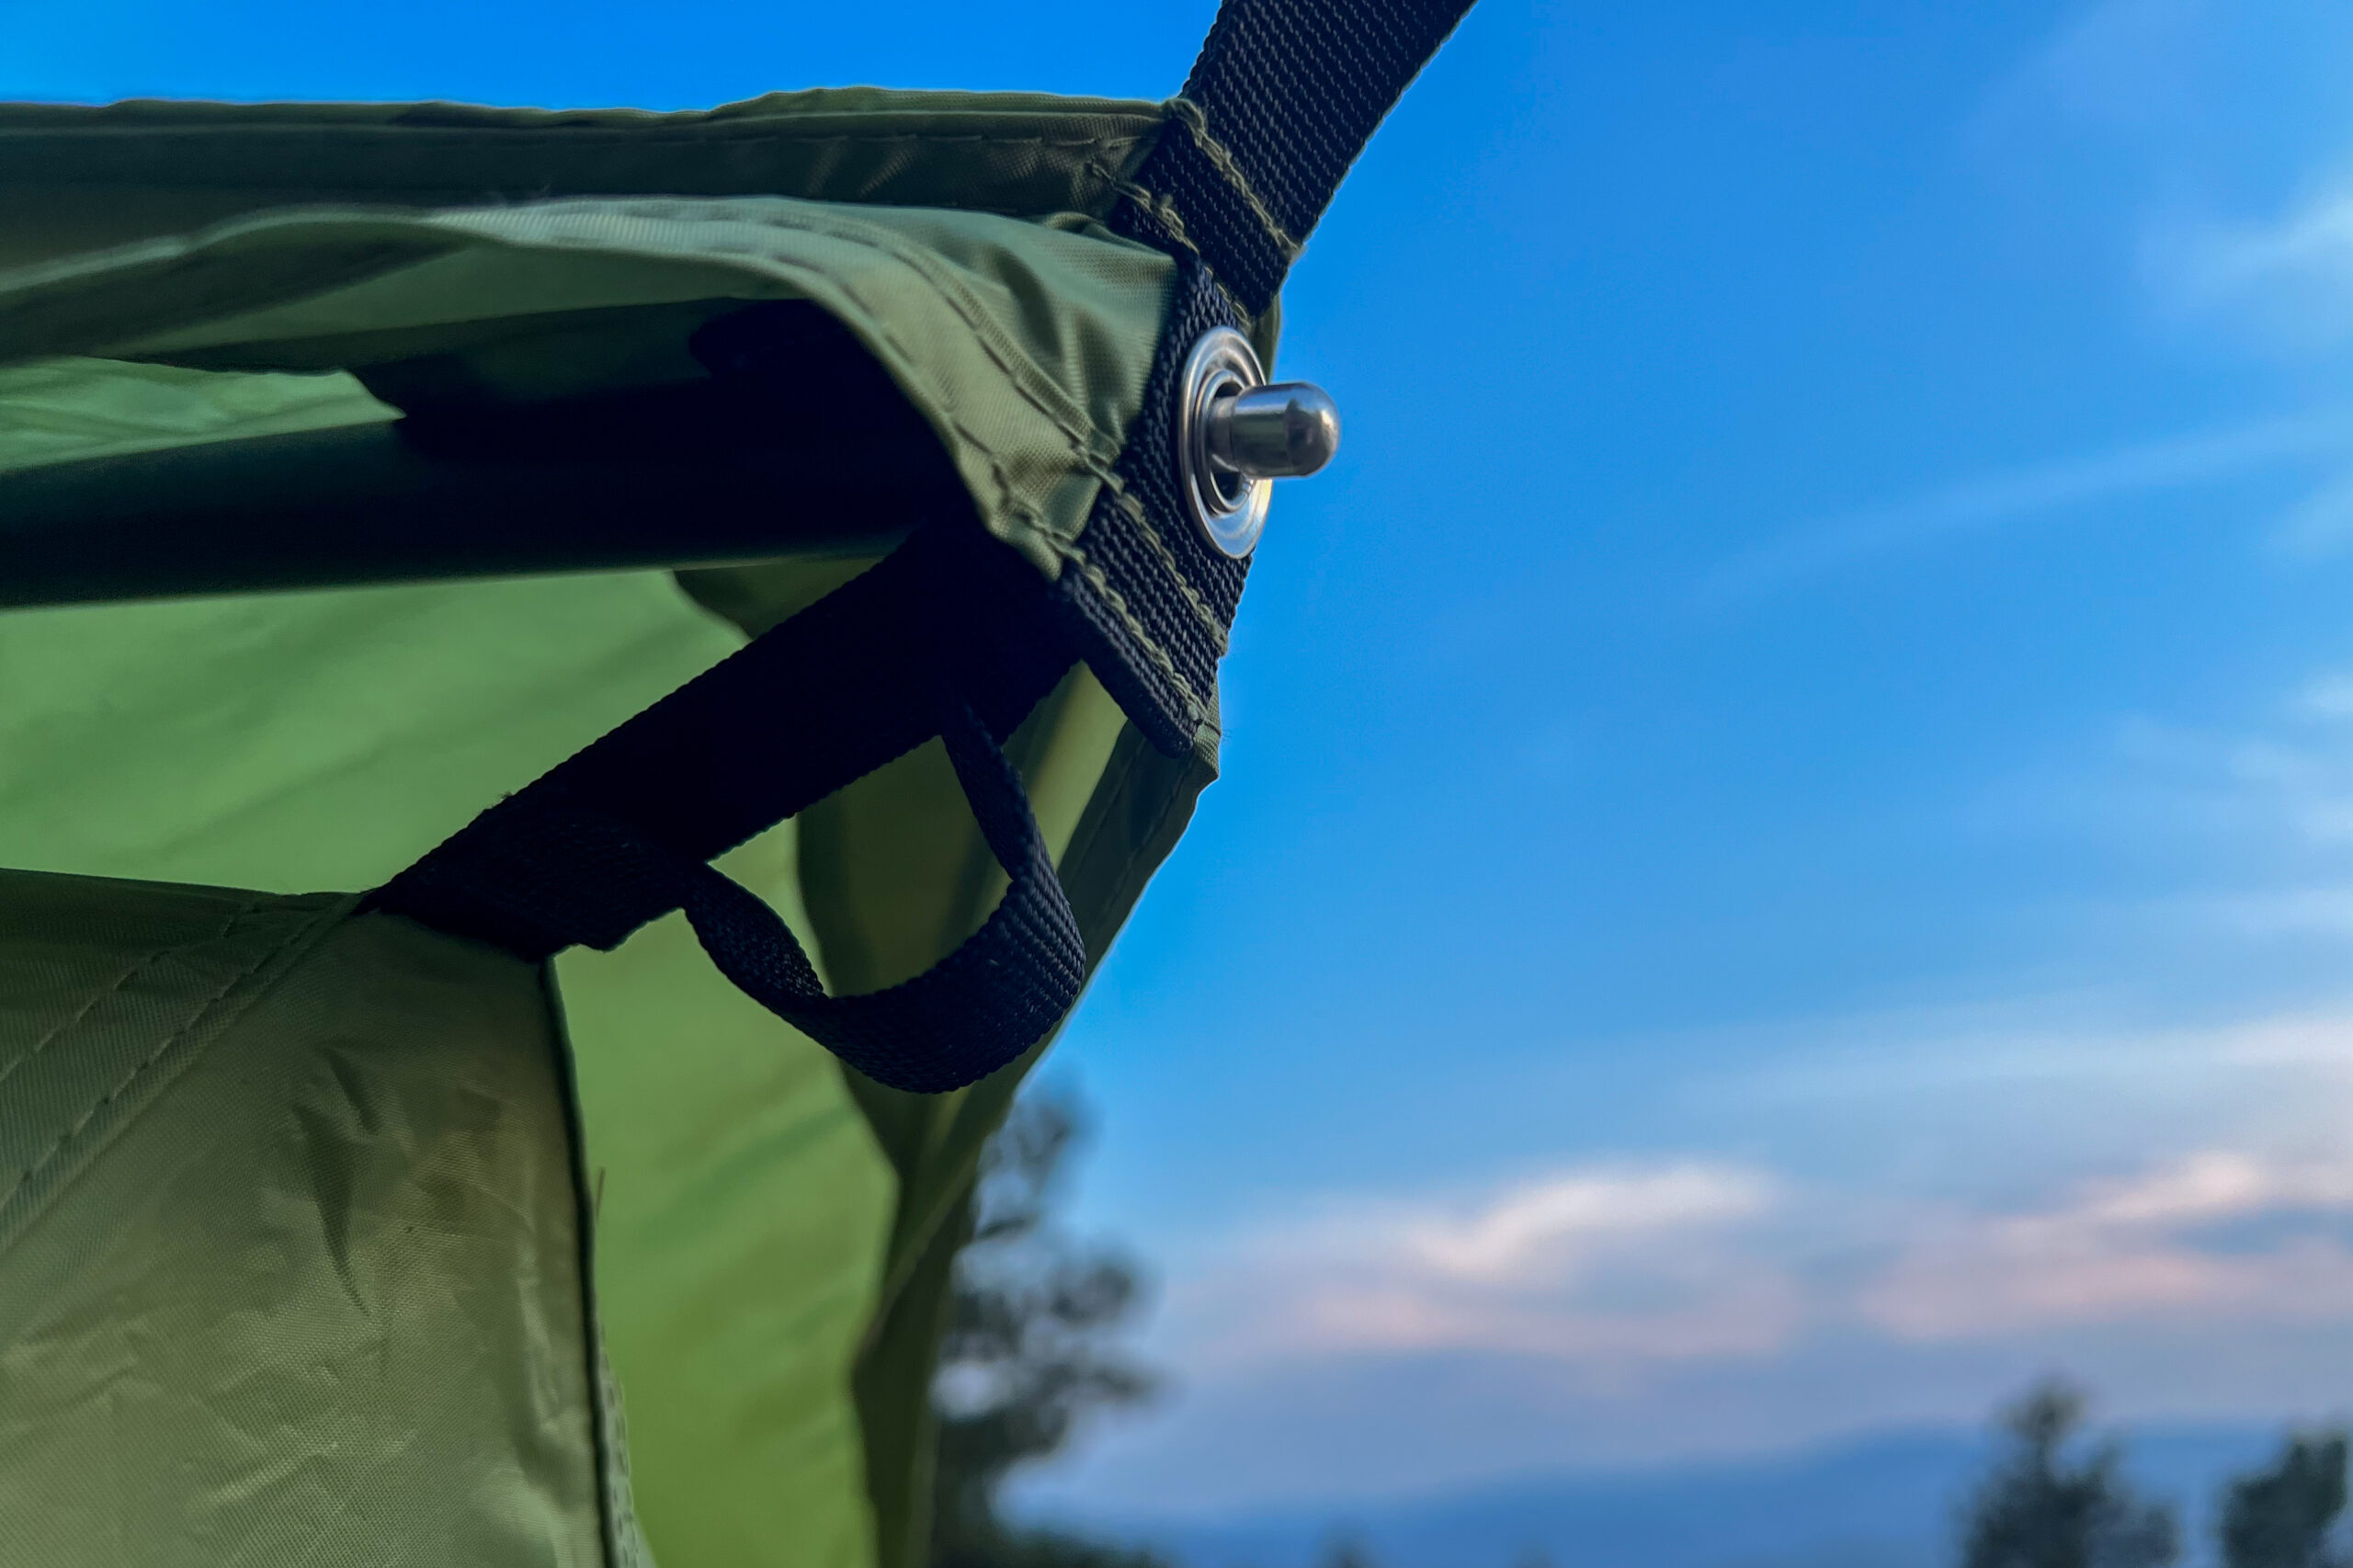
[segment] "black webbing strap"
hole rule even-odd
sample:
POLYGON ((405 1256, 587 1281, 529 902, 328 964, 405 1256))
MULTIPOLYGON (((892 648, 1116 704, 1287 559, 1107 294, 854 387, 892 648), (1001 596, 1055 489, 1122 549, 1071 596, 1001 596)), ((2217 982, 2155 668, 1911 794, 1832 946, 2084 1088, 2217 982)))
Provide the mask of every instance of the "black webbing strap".
POLYGON ((1173 249, 1196 251, 1253 317, 1264 312, 1350 167, 1391 108, 1470 8, 1471 0, 1224 0, 1165 132, 1133 177, 1149 200, 1129 202, 1114 225, 1173 249))
POLYGON ((371 904, 537 960, 575 944, 608 950, 644 923, 682 907, 717 966, 749 994, 878 1081, 914 1092, 941 1092, 987 1074, 1040 1039, 1075 1001, 1086 971, 1083 943, 1014 771, 996 747, 1067 668, 1072 657, 1051 628, 1036 571, 970 525, 924 531, 879 565, 745 648, 499 803, 378 892, 371 904), (929 971, 880 993, 828 998, 796 940, 768 907, 704 862, 936 735, 942 735, 977 820, 1012 885, 983 929, 929 971))
MULTIPOLYGON (((1266 311, 1303 240, 1378 122, 1466 9, 1470 0, 1226 0, 1169 126, 1140 169, 1114 226, 1176 253, 1181 273, 1139 419, 1062 577, 1051 584, 979 528, 968 495, 940 454, 936 483, 915 483, 921 526, 891 557, 492 808, 373 895, 371 905, 539 960, 574 944, 609 949, 647 922, 682 909, 717 967, 747 994, 881 1083, 918 1093, 951 1090, 996 1070, 1041 1039, 1074 1003, 1085 980, 1085 945, 1001 741, 1082 654, 1138 726, 1166 752, 1182 752, 1206 718, 1246 564, 1212 551, 1186 523, 1175 465, 1176 400, 1183 358, 1201 331, 1266 311), (878 993, 832 998, 791 933, 767 905, 707 862, 936 735, 941 736, 987 843, 1009 876, 1009 890, 978 933, 921 976, 878 993)), ((856 399, 858 420, 919 420, 864 355, 852 354, 815 385, 804 372, 832 324, 770 304, 709 324, 693 346, 717 381, 754 392, 763 417, 856 399)))
POLYGON ((1169 122, 1123 191, 1110 226, 1169 252, 1180 264, 1166 325, 1142 406, 1117 467, 1122 484, 1099 497, 1057 589, 1079 649, 1132 721, 1165 754, 1181 754, 1211 718, 1216 677, 1249 564, 1212 550, 1192 521, 1176 469, 1176 410, 1183 362, 1200 335, 1213 325, 1248 326, 1269 308, 1294 257, 1381 119, 1470 6, 1470 0, 1225 0, 1169 122))
POLYGON ((1069 567, 1054 585, 1074 643, 1131 722, 1165 756, 1183 756, 1210 717, 1217 673, 1245 578, 1247 562, 1218 552, 1189 521, 1176 460, 1182 368, 1195 341, 1212 325, 1243 325, 1227 296, 1196 262, 1181 262, 1142 406, 1115 466, 1122 485, 1099 492, 1069 567))

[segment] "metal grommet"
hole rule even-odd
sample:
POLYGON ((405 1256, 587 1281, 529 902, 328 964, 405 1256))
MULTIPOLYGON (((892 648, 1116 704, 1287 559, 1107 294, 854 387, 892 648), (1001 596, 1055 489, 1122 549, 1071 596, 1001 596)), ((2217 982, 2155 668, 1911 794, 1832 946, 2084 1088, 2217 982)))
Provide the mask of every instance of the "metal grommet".
POLYGON ((1176 437, 1181 485, 1197 523, 1211 544, 1229 557, 1245 558, 1252 552, 1264 528, 1271 490, 1270 480, 1245 474, 1213 461, 1209 446, 1211 404, 1266 384, 1264 371, 1246 336, 1230 326, 1217 326, 1203 334, 1188 357, 1181 378, 1176 437))
POLYGON ((1196 344, 1185 364, 1178 413, 1178 457, 1186 499, 1205 536, 1223 553, 1239 559, 1252 553, 1264 526, 1273 478, 1310 475, 1326 465, 1338 448, 1341 423, 1332 399, 1318 387, 1302 382, 1268 385, 1248 339, 1230 326, 1209 330, 1196 344))

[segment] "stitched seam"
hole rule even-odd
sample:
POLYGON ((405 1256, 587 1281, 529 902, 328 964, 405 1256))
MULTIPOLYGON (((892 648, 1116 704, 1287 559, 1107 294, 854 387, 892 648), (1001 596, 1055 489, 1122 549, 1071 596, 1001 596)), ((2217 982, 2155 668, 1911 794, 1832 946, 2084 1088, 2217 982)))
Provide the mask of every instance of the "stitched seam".
POLYGON ((1166 232, 1171 241, 1197 259, 1204 259, 1197 244, 1191 239, 1173 201, 1101 165, 1091 164, 1086 167, 1119 195, 1139 206, 1166 232))
MULTIPOLYGON (((0 1211, 28 1187, 85 1131, 98 1113, 121 1096, 140 1077, 179 1043, 211 1020, 222 1002, 275 959, 317 927, 317 920, 302 926, 278 943, 269 946, 200 1004, 199 1008, 83 1113, 0 1197, 0 1211)), ((212 941, 226 938, 237 924, 262 907, 253 904, 239 912, 212 941)), ((149 962, 171 953, 188 951, 209 943, 186 943, 156 954, 149 962)))
POLYGON ((1292 237, 1252 185, 1230 151, 1209 131, 1201 107, 1180 96, 1167 102, 1171 117, 1185 126, 1192 140, 1218 173, 1260 222, 1267 234, 1287 263, 1296 261, 1303 249, 1303 244, 1292 237))
MULTIPOLYGON (((1015 392, 1042 415, 1070 442, 1076 465, 1099 482, 1109 483, 1113 477, 1108 459, 1093 449, 1101 434, 1088 425, 1075 426, 1027 386, 1017 366, 993 339, 993 324, 951 278, 936 276, 914 256, 879 240, 849 233, 837 233, 847 243, 861 244, 901 264, 927 285, 965 323, 971 334, 1015 392)), ((1053 539, 1065 550, 1071 541, 1059 539, 1033 509, 1019 504, 1002 454, 943 402, 941 415, 984 458, 1006 511, 1032 532, 1053 539)), ((890 314, 859 301, 874 328, 911 367, 923 362, 889 324, 890 314)), ((846 282, 837 283, 843 292, 856 298, 856 291, 846 282)), ((1025 366, 1028 358, 1015 351, 1015 358, 1025 366)), ((811 224, 803 232, 824 232, 811 224)))
POLYGON ((876 1305, 858 1352, 861 1358, 879 1342, 887 1318, 895 1309, 938 1235, 970 1194, 963 1182, 977 1166, 977 1147, 971 1161, 959 1160, 957 1182, 942 1189, 938 1201, 921 1216, 908 1234, 909 1245, 902 1252, 900 1265, 878 1290, 876 1305))
MULTIPOLYGON (((901 248, 887 232, 873 232, 868 237, 847 232, 837 236, 854 243, 863 243, 892 257, 922 278, 968 324, 983 349, 1015 388, 1072 442, 1076 455, 1089 473, 1108 480, 1117 442, 1077 410, 1064 406, 1060 388, 1014 346, 996 341, 1000 331, 952 272, 934 269, 928 252, 914 247, 901 248)), ((909 354, 903 342, 898 344, 901 354, 909 354)))
POLYGON ((1157 667, 1177 691, 1198 723, 1207 717, 1207 705, 1165 650, 1150 633, 1100 568, 1074 545, 1069 556, 1090 585, 1108 605, 1157 667))
MULTIPOLYGON (((814 234, 865 248, 900 265, 926 285, 964 324, 1012 391, 1040 414, 1071 444, 1074 467, 1101 483, 1114 481, 1108 456, 1096 448, 1109 439, 1089 422, 1052 404, 1023 374, 1025 367, 1051 390, 1052 385, 1021 353, 995 341, 996 327, 951 276, 936 274, 916 251, 904 250, 875 231, 838 226, 805 215, 769 211, 754 218, 733 216, 720 221, 700 213, 685 219, 632 204, 620 210, 647 222, 741 222, 814 234)), ((938 410, 948 424, 983 457, 1006 511, 1029 530, 1053 540, 1065 551, 1071 542, 1051 529, 1033 509, 1018 503, 1001 452, 943 403, 938 410)), ((924 362, 892 327, 888 315, 864 301, 848 282, 800 262, 782 262, 783 269, 811 275, 858 302, 872 328, 911 369, 924 362)), ((607 244, 591 237, 568 235, 517 236, 481 228, 468 221, 427 220, 511 244, 606 249, 607 244)), ((723 257, 701 258, 725 265, 723 257)))
MULTIPOLYGON (((549 143, 577 143, 593 137, 631 146, 692 146, 713 141, 782 141, 817 145, 857 143, 976 144, 1072 149, 1132 146, 1157 133, 1157 128, 1086 136, 1057 137, 1041 134, 824 131, 722 124, 701 131, 642 132, 626 127, 589 126, 567 129, 506 129, 493 125, 351 125, 328 122, 163 128, 161 135, 193 138, 314 140, 324 132, 371 139, 381 136, 487 136, 500 147, 549 143)), ((114 126, 0 131, 0 142, 73 140, 87 142, 154 138, 158 127, 114 126)))
MULTIPOLYGON (((480 135, 496 138, 492 151, 527 151, 542 145, 577 147, 585 141, 616 143, 614 150, 703 147, 717 143, 734 148, 778 142, 813 149, 833 146, 874 145, 1031 147, 1086 153, 1074 172, 1107 183, 1116 178, 1108 159, 1123 157, 1158 134, 1159 127, 1080 137, 979 132, 825 132, 752 126, 720 125, 704 131, 653 133, 620 127, 595 126, 551 130, 509 130, 494 126, 387 125, 360 127, 313 123, 283 125, 169 128, 164 135, 277 140, 339 133, 371 139, 381 135, 467 137, 480 135)), ((65 139, 96 142, 156 135, 155 127, 110 126, 61 130, 0 131, 0 143, 65 139)), ((444 191, 453 187, 449 180, 420 179, 372 184, 370 188, 387 191, 444 191)), ((254 186, 253 178, 212 179, 180 177, 172 183, 187 189, 233 189, 254 186)), ((82 182, 97 185, 153 183, 136 173, 125 180, 98 177, 82 182)), ((1028 208, 974 208, 1016 216, 1037 215, 1028 208)), ((805 199, 856 199, 811 196, 805 199)))
POLYGON ((1229 650, 1229 631, 1201 597, 1149 516, 1147 509, 1129 491, 1114 488, 1113 503, 1132 518, 1144 537, 1151 549, 1174 581, 1182 597, 1196 616, 1220 656, 1229 650))
MULTIPOLYGON (((1171 790, 1164 800, 1160 811, 1155 814, 1148 830, 1135 837, 1132 847, 1121 858, 1120 885, 1125 886, 1147 853, 1147 846, 1158 839, 1176 809, 1182 790, 1171 790)), ((1120 788, 1126 789, 1131 786, 1142 758, 1131 758, 1120 781, 1120 788)), ((1099 826, 1096 836, 1097 841, 1108 829, 1099 826)))
MULTIPOLYGON (((936 274, 918 249, 900 247, 894 237, 863 225, 847 225, 800 213, 765 210, 754 217, 733 212, 719 219, 704 212, 679 216, 664 205, 623 202, 611 209, 650 223, 742 222, 814 234, 870 250, 915 273, 972 329, 983 348, 1014 389, 1072 442, 1093 472, 1097 444, 1109 439, 1075 411, 1052 406, 1052 392, 1041 392, 1028 383, 1024 366, 1051 390, 1052 384, 1021 355, 995 341, 995 326, 950 274, 936 274)), ((609 243, 584 236, 522 237, 476 226, 468 214, 451 220, 436 217, 427 221, 512 244, 607 249, 609 243)), ((859 303, 876 322, 878 330, 911 365, 922 362, 897 335, 883 327, 881 314, 861 299, 859 303)), ((792 262, 791 268, 813 273, 845 293, 856 295, 844 284, 802 263, 792 262)), ((682 259, 725 266, 730 258, 716 255, 682 259)), ((568 205, 574 199, 562 199, 551 205, 568 205)))
POLYGON ((81 1024, 100 1004, 120 993, 132 981, 168 957, 224 939, 242 919, 258 906, 249 903, 235 910, 219 930, 203 938, 156 949, 133 961, 100 990, 92 994, 81 1007, 39 1040, 29 1050, 0 1071, 0 1085, 18 1070, 31 1063, 55 1042, 81 1024))

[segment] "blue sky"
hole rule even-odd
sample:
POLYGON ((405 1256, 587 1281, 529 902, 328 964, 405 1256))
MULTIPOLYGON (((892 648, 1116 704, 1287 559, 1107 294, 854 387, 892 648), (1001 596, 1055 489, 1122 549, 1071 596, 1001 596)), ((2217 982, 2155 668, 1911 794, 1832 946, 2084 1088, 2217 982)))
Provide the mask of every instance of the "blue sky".
MULTIPOLYGON (((1769 1449, 1895 1423, 1972 1421, 2039 1369, 2075 1369, 2124 1417, 2269 1417, 2353 1409, 2353 18, 2339 0, 1596 6, 1486 0, 1374 145, 1292 278, 1282 368, 1333 390, 1348 437, 1334 471, 1279 493, 1227 668, 1227 768, 1058 1053, 1101 1118, 1082 1218, 1155 1263, 1165 1288, 1151 1342, 1181 1385, 1163 1410, 1110 1433, 1045 1491, 1108 1512, 1383 1494, 1529 1469, 1769 1449)), ((723 4, 0 4, 0 94, 84 98, 147 94, 685 105, 847 81, 1160 95, 1181 82, 1210 5, 802 7, 723 4)))

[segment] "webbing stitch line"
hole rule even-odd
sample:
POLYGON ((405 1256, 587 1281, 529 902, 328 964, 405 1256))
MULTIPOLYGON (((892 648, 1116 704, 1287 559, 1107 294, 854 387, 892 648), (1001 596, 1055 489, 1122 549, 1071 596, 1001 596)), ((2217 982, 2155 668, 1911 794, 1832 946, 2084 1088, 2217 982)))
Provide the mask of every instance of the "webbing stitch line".
POLYGON ((1065 576, 1074 635, 1130 719, 1167 756, 1178 756, 1208 708, 1247 565, 1221 554, 1194 528, 1173 459, 1183 356, 1205 330, 1264 320, 1313 226, 1383 117, 1468 8, 1471 0, 1224 0, 1183 89, 1162 108, 1181 136, 1165 128, 1131 173, 1113 187, 1121 199, 1105 220, 1114 232, 1154 245, 1184 263, 1142 409, 1116 467, 1122 484, 1097 500, 1065 576))
POLYGON ((1302 242, 1291 236, 1242 170, 1231 151, 1210 131, 1202 108, 1181 95, 1167 102, 1171 117, 1184 125, 1197 145, 1265 228, 1267 236, 1287 261, 1295 261, 1304 249, 1302 242))
POLYGON ((1196 724, 1205 717, 1209 707, 1176 665, 1172 657, 1148 630, 1098 565, 1074 550, 1071 557, 1088 584, 1118 616, 1163 675, 1175 686, 1196 724))
POLYGON ((1239 311, 1204 264, 1181 265, 1142 408, 1115 470, 1120 483, 1099 494, 1061 584, 1071 637, 1099 678, 1157 750, 1173 758, 1188 751, 1208 713, 1227 627, 1238 600, 1246 564, 1215 552, 1192 527, 1184 507, 1175 449, 1182 367, 1192 342, 1210 326, 1239 324, 1239 311))
POLYGON ((1142 527, 1148 547, 1171 577, 1179 593, 1221 655, 1228 650, 1230 630, 1203 600, 1157 528, 1153 527, 1147 507, 1122 487, 1113 492, 1114 503, 1142 527))
POLYGON ((1164 228, 1171 240, 1197 259, 1200 256, 1199 248, 1186 231, 1181 216, 1172 202, 1129 179, 1090 164, 1088 169, 1097 174, 1118 195, 1137 205, 1164 228))
MULTIPOLYGON (((1248 314, 1255 317, 1270 307, 1290 267, 1352 165, 1397 98, 1469 8, 1470 0, 1224 0, 1190 75, 1166 110, 1188 134, 1159 137, 1135 169, 1134 181, 1181 208, 1196 244, 1248 314)), ((1131 225, 1121 231, 1153 240, 1131 225)))

